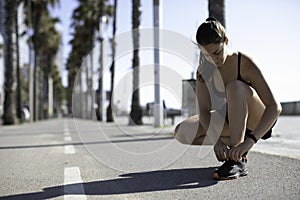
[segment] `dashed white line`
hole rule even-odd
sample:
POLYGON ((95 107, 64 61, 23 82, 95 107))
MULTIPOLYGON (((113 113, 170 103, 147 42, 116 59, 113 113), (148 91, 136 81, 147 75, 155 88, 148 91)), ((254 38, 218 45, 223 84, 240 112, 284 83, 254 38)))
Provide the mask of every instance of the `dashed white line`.
POLYGON ((66 136, 70 136, 70 130, 69 130, 67 122, 65 120, 64 125, 64 135, 66 136))
POLYGON ((70 132, 69 129, 65 129, 64 132, 64 136, 70 136, 70 132))
POLYGON ((75 199, 75 200, 80 199, 87 199, 86 195, 85 194, 83 183, 80 173, 80 171, 79 167, 69 167, 64 169, 64 198, 65 200, 72 199, 72 200, 75 199))
POLYGON ((64 151, 65 154, 75 154, 75 150, 73 145, 66 145, 64 151))
MULTIPOLYGON (((65 122, 64 125, 64 141, 67 142, 71 141, 72 139, 70 135, 70 134, 67 122, 65 122)), ((67 154, 75 154, 75 149, 73 145, 66 145, 64 149, 64 153, 67 154)))
POLYGON ((71 141, 73 139, 69 136, 65 136, 64 139, 66 141, 71 141))
POLYGON ((65 132, 64 135, 66 137, 70 136, 70 133, 69 132, 65 132))
MULTIPOLYGON (((86 195, 85 194, 83 183, 80 173, 80 171, 79 167, 69 167, 64 169, 64 199, 67 200, 76 200, 78 199, 83 200, 87 199, 86 195)), ((67 142, 71 141, 72 139, 70 135, 70 131, 69 131, 67 123, 65 121, 64 126, 64 141, 67 142)), ((64 153, 67 154, 75 154, 75 149, 73 145, 65 145, 64 149, 64 153)))
POLYGON ((64 132, 68 132, 69 130, 67 122, 65 120, 64 125, 64 132))

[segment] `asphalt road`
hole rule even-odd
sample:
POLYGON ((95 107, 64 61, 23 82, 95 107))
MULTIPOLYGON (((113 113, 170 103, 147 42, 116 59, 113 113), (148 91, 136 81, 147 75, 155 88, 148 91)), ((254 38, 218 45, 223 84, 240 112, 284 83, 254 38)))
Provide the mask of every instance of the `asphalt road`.
POLYGON ((148 125, 140 127, 129 127, 123 124, 115 124, 99 123, 85 120, 63 119, 56 119, 37 123, 6 127, 0 127, 0 186, 0 199, 122 199, 295 199, 300 200, 300 160, 285 157, 253 152, 250 152, 248 165, 249 175, 235 180, 227 181, 217 181, 212 178, 212 173, 221 163, 217 162, 210 146, 201 147, 181 145, 174 140, 171 133, 172 127, 161 129, 154 129, 148 125))

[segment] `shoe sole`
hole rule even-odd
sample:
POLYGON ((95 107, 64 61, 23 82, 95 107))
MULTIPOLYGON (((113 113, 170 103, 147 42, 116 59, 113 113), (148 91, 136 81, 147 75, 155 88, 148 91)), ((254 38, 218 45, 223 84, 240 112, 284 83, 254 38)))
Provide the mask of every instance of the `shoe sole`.
POLYGON ((219 173, 214 172, 216 173, 213 173, 213 178, 219 180, 231 180, 239 178, 237 177, 247 176, 248 172, 246 171, 247 172, 243 172, 238 174, 234 176, 225 177, 221 177, 217 174, 219 173))

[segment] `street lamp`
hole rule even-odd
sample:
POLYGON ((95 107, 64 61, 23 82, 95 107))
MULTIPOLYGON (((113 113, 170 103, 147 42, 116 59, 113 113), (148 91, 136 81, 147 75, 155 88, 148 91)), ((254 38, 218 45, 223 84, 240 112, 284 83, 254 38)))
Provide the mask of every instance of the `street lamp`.
POLYGON ((96 100, 97 104, 96 115, 98 121, 103 121, 103 110, 104 112, 103 105, 103 74, 104 66, 103 68, 104 60, 103 54, 104 50, 104 42, 103 44, 104 38, 104 30, 106 23, 107 25, 108 20, 107 16, 102 16, 100 21, 99 28, 99 32, 100 50, 100 64, 99 73, 98 88, 96 92, 96 100))
POLYGON ((159 52, 160 54, 159 48, 160 32, 159 28, 161 24, 161 17, 160 19, 162 9, 161 8, 160 4, 160 0, 153 0, 153 7, 154 5, 153 12, 154 32, 154 77, 155 81, 154 86, 154 93, 155 98, 154 107, 154 127, 158 127, 162 126, 163 122, 163 111, 160 100, 160 67, 159 69, 160 61, 160 57, 159 52))

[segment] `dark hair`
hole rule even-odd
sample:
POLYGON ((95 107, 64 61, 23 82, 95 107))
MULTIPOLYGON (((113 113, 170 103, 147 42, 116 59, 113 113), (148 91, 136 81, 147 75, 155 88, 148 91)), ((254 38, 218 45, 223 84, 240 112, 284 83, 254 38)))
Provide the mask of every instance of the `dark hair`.
POLYGON ((213 43, 217 44, 225 41, 226 37, 227 37, 226 34, 225 29, 221 23, 214 18, 210 17, 208 18, 207 18, 205 22, 204 22, 199 26, 197 31, 196 36, 197 43, 201 45, 205 45, 213 43))

